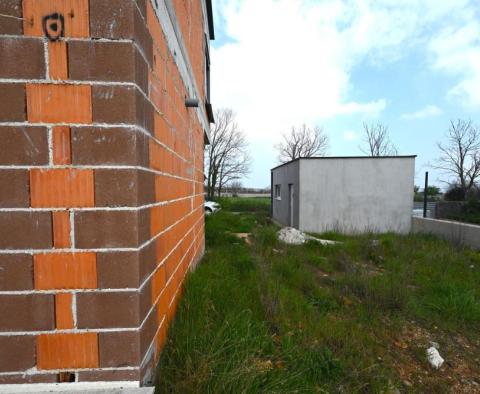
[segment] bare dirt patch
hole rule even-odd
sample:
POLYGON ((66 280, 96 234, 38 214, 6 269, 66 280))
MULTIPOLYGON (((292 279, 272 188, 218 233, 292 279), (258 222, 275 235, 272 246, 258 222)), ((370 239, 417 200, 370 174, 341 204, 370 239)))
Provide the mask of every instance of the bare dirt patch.
POLYGON ((480 393, 480 344, 471 342, 461 335, 452 336, 435 328, 428 330, 412 321, 404 325, 398 335, 392 339, 389 355, 390 360, 397 372, 404 386, 421 388, 427 392, 475 393, 480 393), (426 349, 431 346, 437 347, 445 362, 437 371, 427 362, 426 349))

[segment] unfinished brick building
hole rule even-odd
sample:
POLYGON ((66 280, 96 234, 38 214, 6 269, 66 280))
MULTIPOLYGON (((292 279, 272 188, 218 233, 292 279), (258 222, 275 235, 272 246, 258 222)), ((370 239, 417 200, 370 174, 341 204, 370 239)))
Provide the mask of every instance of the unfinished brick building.
POLYGON ((151 379, 177 304, 186 272, 198 262, 204 252, 203 173, 203 156, 212 114, 209 98, 209 40, 214 38, 210 0, 0 0, 0 384, 106 381, 145 384, 151 379))

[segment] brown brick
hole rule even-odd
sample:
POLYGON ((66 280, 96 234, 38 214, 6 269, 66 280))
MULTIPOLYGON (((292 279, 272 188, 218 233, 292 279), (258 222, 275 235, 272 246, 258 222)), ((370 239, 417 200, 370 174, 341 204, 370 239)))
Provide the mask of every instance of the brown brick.
POLYGON ((70 42, 68 49, 69 71, 70 78, 74 80, 95 80, 106 81, 135 82, 135 48, 132 43, 124 42, 113 42, 77 41, 75 42, 70 42))
POLYGON ((1 142, 0 157, 0 165, 43 165, 48 164, 48 144, 47 131, 45 127, 27 127, 21 126, 17 127, 5 126, 0 126, 0 138, 1 142))
POLYGON ((0 172, 0 207, 4 208, 6 207, 10 208, 15 207, 29 207, 29 183, 28 170, 2 169, 0 172))
MULTIPOLYGON (((0 78, 35 78, 39 79, 45 77, 45 66, 43 42, 41 39, 22 37, 0 37, 0 78)), ((2 24, 4 19, 2 17, 2 24)))
POLYGON ((50 212, 0 212, 0 248, 7 249, 21 249, 52 248, 52 220, 50 212))
POLYGON ((75 165, 110 165, 119 164, 137 166, 147 166, 149 161, 148 156, 148 144, 147 137, 140 132, 133 129, 120 127, 114 128, 75 127, 72 128, 72 163, 75 165))
POLYGON ((139 373, 139 369, 133 370, 108 370, 86 371, 78 371, 78 382, 96 381, 94 382, 103 381, 139 381, 140 376, 139 373))
POLYGON ((154 115, 155 111, 153 106, 150 101, 146 100, 144 96, 137 90, 136 93, 137 98, 136 103, 136 120, 137 118, 136 124, 142 127, 152 135, 154 134, 154 115))
POLYGON ((95 171, 95 206, 107 206, 111 207, 120 206, 139 206, 149 204, 155 202, 155 182, 153 173, 145 171, 128 169, 99 169, 95 171))
POLYGON ((42 294, 28 295, 0 295, 0 331, 35 331, 50 330, 55 327, 54 304, 54 296, 42 294))
MULTIPOLYGON (((23 35, 23 25, 21 19, 9 18, 3 17, 0 26, 0 34, 17 35, 23 35)), ((0 14, 7 15, 18 18, 22 18, 22 7, 21 0, 2 0, 0 3, 0 14)))
POLYGON ((152 242, 137 252, 107 252, 97 253, 97 266, 98 284, 99 288, 137 288, 152 271, 156 265, 156 254, 155 243, 152 242))
POLYGON ((138 125, 153 134, 154 124, 154 109, 152 105, 141 93, 137 88, 130 86, 120 86, 93 86, 92 93, 93 121, 101 123, 125 123, 138 125))
POLYGON ((25 84, 13 83, 9 84, 0 84, 0 121, 6 121, 10 122, 17 121, 24 121, 26 118, 26 101, 25 84))
POLYGON ((143 386, 150 386, 154 384, 154 378, 156 367, 155 359, 154 355, 154 351, 153 351, 148 355, 147 359, 142 362, 142 365, 140 369, 140 385, 143 386))
POLYGON ((101 368, 115 367, 140 366, 139 333, 135 331, 116 332, 99 333, 99 343, 100 365, 101 368))
POLYGON ((91 2, 90 11, 90 33, 93 38, 128 39, 133 37, 133 26, 134 22, 133 18, 133 14, 135 6, 133 0, 110 0, 110 2, 96 1, 91 2), (111 12, 113 8, 116 12, 111 12))
POLYGON ((103 86, 99 85, 92 87, 92 95, 93 121, 99 123, 119 123, 136 124, 136 92, 137 88, 133 86, 125 86, 119 85, 111 86, 103 86))
POLYGON ((31 368, 36 364, 35 347, 35 337, 33 336, 21 335, 23 336, 0 336, 0 371, 4 372, 23 371, 31 368))
POLYGON ((132 0, 112 0, 108 3, 98 1, 91 3, 90 14, 90 22, 91 36, 96 38, 125 39, 133 39, 141 49, 150 65, 152 61, 153 43, 149 32, 139 10, 132 0), (116 12, 112 13, 113 8, 116 12))
POLYGON ((134 17, 134 27, 133 38, 137 44, 140 48, 142 52, 145 57, 150 68, 152 68, 153 62, 153 40, 147 27, 146 18, 144 20, 141 15, 141 14, 137 8, 135 8, 134 17))
POLYGON ((149 227, 144 223, 141 223, 140 214, 135 211, 85 211, 85 212, 75 212, 75 243, 78 248, 103 248, 126 247, 137 247, 147 240, 149 235, 146 232, 145 227, 149 227))
POLYGON ((57 378, 58 374, 57 373, 45 374, 32 374, 34 375, 28 374, 29 375, 23 374, 0 375, 0 384, 16 384, 39 383, 54 383, 58 382, 57 378))
POLYGON ((108 288, 137 288, 139 285, 139 252, 102 252, 97 254, 97 265, 98 287, 103 289, 108 288))
POLYGON ((146 283, 140 291, 139 299, 140 303, 140 320, 143 321, 146 317, 152 306, 151 296, 152 290, 151 279, 150 277, 147 283, 146 283))
POLYGON ((86 293, 77 293, 77 326, 81 328, 123 328, 138 327, 140 323, 139 318, 139 298, 137 292, 109 292, 105 293, 90 292, 86 293))
POLYGON ((140 250, 140 284, 144 281, 147 276, 151 274, 157 265, 156 242, 152 242, 140 250))
POLYGON ((135 0, 138 8, 139 8, 140 11, 142 16, 144 19, 145 21, 147 18, 147 5, 146 0, 135 0))
POLYGON ((145 94, 148 94, 148 66, 144 59, 137 50, 135 53, 135 83, 143 90, 145 94))
POLYGON ((151 238, 150 234, 151 218, 151 210, 152 209, 149 208, 145 209, 140 209, 138 213, 138 217, 139 229, 138 234, 142 244, 151 238))
POLYGON ((157 319, 157 314, 155 308, 147 318, 146 322, 145 322, 140 331, 140 352, 142 359, 149 348, 151 344, 155 337, 156 332, 158 328, 157 319))
POLYGON ((28 254, 0 254, 0 291, 31 290, 33 287, 33 271, 32 256, 28 254))

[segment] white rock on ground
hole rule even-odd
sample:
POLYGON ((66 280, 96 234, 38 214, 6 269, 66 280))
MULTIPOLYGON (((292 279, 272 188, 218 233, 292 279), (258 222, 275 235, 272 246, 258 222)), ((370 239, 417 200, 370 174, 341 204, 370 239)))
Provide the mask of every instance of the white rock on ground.
POLYGON ((444 360, 440 355, 438 351, 435 347, 431 346, 433 347, 428 348, 427 351, 427 358, 429 362, 435 369, 439 369, 442 365, 444 362, 444 360))
POLYGON ((292 244, 297 245, 303 244, 306 240, 307 239, 304 233, 294 228, 290 227, 285 227, 278 231, 278 238, 279 240, 288 244, 292 244))
POLYGON ((300 245, 304 243, 308 240, 313 240, 318 242, 324 245, 331 245, 339 243, 335 241, 319 239, 308 235, 301 231, 291 227, 285 227, 278 231, 278 238, 279 240, 288 244, 300 245))

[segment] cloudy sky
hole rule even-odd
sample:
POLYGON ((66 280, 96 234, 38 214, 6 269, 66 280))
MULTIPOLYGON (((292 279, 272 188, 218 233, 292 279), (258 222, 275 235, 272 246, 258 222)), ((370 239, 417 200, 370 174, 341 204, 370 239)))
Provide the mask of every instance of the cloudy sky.
MULTIPOLYGON (((239 125, 248 136, 253 163, 251 176, 243 181, 245 186, 264 187, 269 185, 270 177, 269 169, 277 164, 274 146, 291 126, 303 123, 324 127, 330 138, 329 155, 360 155, 363 122, 381 122, 389 126, 391 138, 402 154, 417 154, 417 184, 421 184, 424 172, 438 154, 436 143, 444 137, 450 119, 469 118, 480 125, 480 0, 213 0, 216 40, 212 42, 212 102, 215 108, 230 107, 236 112, 239 125)), ((433 173, 433 182, 442 177, 433 173)))

